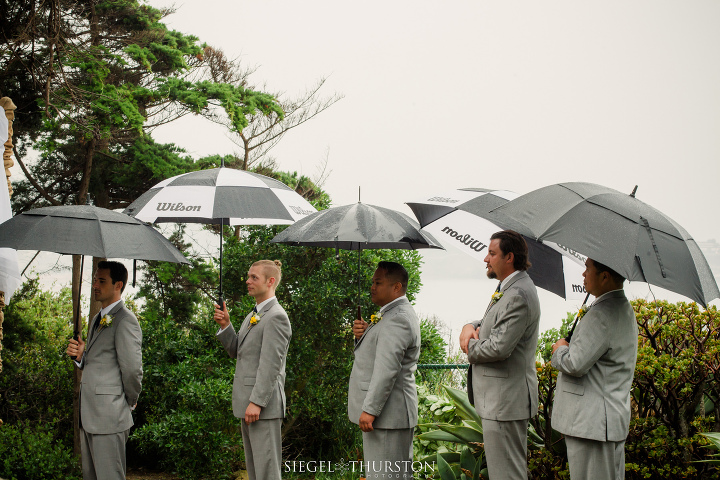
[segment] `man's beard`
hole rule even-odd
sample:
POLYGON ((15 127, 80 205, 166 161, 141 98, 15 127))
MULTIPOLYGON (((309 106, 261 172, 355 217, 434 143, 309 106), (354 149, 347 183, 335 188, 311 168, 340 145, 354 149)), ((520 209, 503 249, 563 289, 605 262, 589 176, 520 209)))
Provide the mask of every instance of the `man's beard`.
POLYGON ((496 279, 497 277, 496 273, 494 271, 490 270, 486 272, 486 275, 488 279, 496 279))

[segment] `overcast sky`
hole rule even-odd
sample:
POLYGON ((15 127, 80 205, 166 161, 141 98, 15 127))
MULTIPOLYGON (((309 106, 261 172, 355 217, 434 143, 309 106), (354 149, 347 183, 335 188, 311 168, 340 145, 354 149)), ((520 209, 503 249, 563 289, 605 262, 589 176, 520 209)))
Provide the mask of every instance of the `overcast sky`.
MULTIPOLYGON (((589 181, 629 193, 639 184, 637 197, 673 218, 701 242, 717 277, 720 271, 720 231, 717 214, 720 201, 720 1, 513 1, 509 2, 397 0, 355 2, 301 1, 188 0, 174 3, 178 12, 164 19, 169 28, 192 34, 246 65, 259 67, 252 80, 294 98, 326 76, 325 95, 342 94, 345 98, 317 118, 289 133, 273 151, 281 169, 314 176, 327 153, 331 173, 324 185, 336 206, 356 202, 360 186, 363 202, 396 209, 412 215, 405 203, 436 192, 465 187, 483 187, 525 193, 549 184, 570 181, 589 181)), ((426 315, 435 314, 454 328, 482 316, 495 284, 484 277, 484 265, 450 250, 427 252, 417 311, 426 315)), ((177 143, 192 155, 233 154, 237 149, 223 130, 196 117, 176 122, 153 133, 157 141, 177 143)), ((580 306, 541 291, 542 315, 541 330, 556 326, 565 313, 580 306)), ((648 296, 648 286, 635 284, 630 289, 632 296, 648 296)), ((653 288, 654 295, 675 301, 683 299, 653 288)), ((168 6, 171 2, 151 0, 153 7, 168 6)))

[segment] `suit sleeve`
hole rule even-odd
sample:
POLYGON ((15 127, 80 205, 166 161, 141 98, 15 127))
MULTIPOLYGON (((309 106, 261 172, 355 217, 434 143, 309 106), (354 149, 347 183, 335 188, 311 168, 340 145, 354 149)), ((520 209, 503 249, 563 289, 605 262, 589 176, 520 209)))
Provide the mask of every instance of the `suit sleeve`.
POLYGON ((128 405, 132 406, 137 403, 141 390, 141 385, 143 376, 142 361, 142 332, 139 324, 134 314, 128 312, 128 314, 118 322, 118 328, 115 339, 117 356, 123 384, 124 391, 128 405))
POLYGON ((263 408, 267 405, 276 387, 277 383, 289 345, 292 333, 290 323, 286 314, 283 310, 281 313, 268 318, 263 333, 259 365, 253 390, 249 401, 263 408))
POLYGON ((529 316, 529 307, 525 298, 521 295, 514 295, 509 298, 504 311, 498 315, 496 323, 492 328, 488 338, 481 340, 470 339, 468 351, 469 362, 473 364, 493 362, 505 360, 510 356, 525 333, 529 316))
POLYGON ((560 346, 553 354, 551 360, 552 366, 561 372, 576 377, 580 377, 586 374, 598 360, 609 348, 608 341, 609 335, 607 323, 604 317, 590 310, 580 322, 573 336, 569 346, 560 346))
POLYGON ((228 354, 232 358, 237 358, 238 337, 231 322, 226 328, 216 335, 228 354))
POLYGON ((382 331, 378 338, 373 371, 366 396, 362 407, 363 411, 375 416, 379 416, 392 391, 398 375, 402 369, 402 361, 413 337, 409 322, 409 318, 402 314, 383 319, 382 331))

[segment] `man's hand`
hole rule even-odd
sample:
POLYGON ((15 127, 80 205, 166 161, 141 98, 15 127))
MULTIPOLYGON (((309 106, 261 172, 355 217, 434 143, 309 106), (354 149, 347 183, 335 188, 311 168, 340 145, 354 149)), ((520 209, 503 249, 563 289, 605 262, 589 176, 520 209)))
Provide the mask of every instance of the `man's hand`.
POLYGON ((217 322, 221 329, 225 329, 230 323, 229 314, 227 310, 224 300, 222 308, 217 304, 215 304, 214 320, 217 322))
POLYGON ((260 413, 262 407, 250 402, 246 410, 244 420, 248 424, 249 424, 259 420, 260 413))
POLYGON ((463 328, 460 335, 459 340, 461 350, 466 354, 468 353, 468 346, 470 339, 478 339, 479 337, 477 331, 472 324, 466 324, 463 328))
POLYGON ((73 339, 70 339, 68 347, 67 346, 66 353, 71 357, 75 357, 76 361, 80 361, 83 355, 85 348, 85 343, 80 336, 77 340, 73 339))
POLYGON ((362 318, 355 320, 353 324, 352 331, 356 340, 360 339, 369 325, 362 318))
POLYGON ((359 422, 360 429, 364 432, 369 432, 373 431, 373 423, 376 417, 363 411, 360 417, 359 422))
POLYGON ((569 343, 563 338, 561 338, 552 345, 552 353, 554 354, 557 349, 562 346, 569 346, 569 343))

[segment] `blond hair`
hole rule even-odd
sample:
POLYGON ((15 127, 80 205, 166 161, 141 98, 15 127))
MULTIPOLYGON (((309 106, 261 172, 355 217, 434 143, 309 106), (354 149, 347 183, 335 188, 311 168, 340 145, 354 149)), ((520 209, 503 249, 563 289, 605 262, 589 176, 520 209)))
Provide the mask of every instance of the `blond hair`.
POLYGON ((275 288, 279 285, 281 280, 282 274, 281 270, 282 264, 280 260, 260 260, 255 262, 252 266, 254 267, 256 266, 262 268, 263 272, 267 278, 272 277, 276 279, 275 288))

